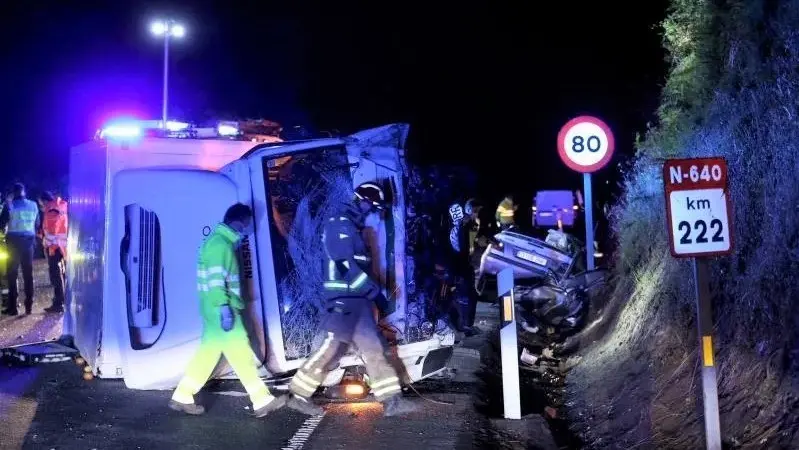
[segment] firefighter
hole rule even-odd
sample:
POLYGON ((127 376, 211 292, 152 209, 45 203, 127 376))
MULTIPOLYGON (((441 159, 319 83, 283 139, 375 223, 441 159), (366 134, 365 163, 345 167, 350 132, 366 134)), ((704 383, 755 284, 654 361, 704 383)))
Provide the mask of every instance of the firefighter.
POLYGON ((46 191, 39 197, 43 208, 42 230, 43 234, 43 247, 48 261, 49 275, 51 283, 54 289, 54 296, 50 307, 44 308, 47 313, 58 313, 63 312, 64 302, 65 274, 68 217, 67 212, 67 203, 59 196, 46 191))
POLYGON ((296 372, 290 386, 291 393, 287 406, 309 415, 322 414, 322 408, 312 403, 310 399, 325 378, 328 371, 335 368, 339 358, 354 344, 360 352, 368 374, 371 391, 377 400, 383 404, 385 417, 414 411, 413 404, 401 398, 400 378, 397 372, 390 364, 386 356, 388 350, 385 339, 380 332, 375 321, 374 309, 376 305, 381 316, 385 315, 386 301, 377 282, 368 275, 370 255, 361 233, 365 227, 364 222, 369 213, 382 211, 386 206, 384 193, 380 187, 372 183, 364 183, 355 190, 354 204, 347 207, 344 213, 332 216, 325 223, 321 239, 325 254, 323 268, 326 280, 323 285, 326 313, 321 329, 325 338, 321 345, 296 372))
POLYGON ((31 314, 34 293, 33 274, 33 259, 36 231, 39 227, 40 221, 39 209, 37 203, 27 199, 24 184, 16 183, 13 190, 13 199, 6 203, 0 216, 0 229, 8 226, 6 238, 9 255, 7 270, 8 287, 9 291, 6 307, 3 312, 9 315, 18 315, 17 300, 18 296, 17 281, 18 273, 21 266, 24 284, 25 300, 24 305, 26 314, 31 314))
POLYGON ((285 405, 286 396, 274 397, 259 376, 256 365, 256 357, 252 351, 246 329, 242 321, 245 304, 241 296, 237 252, 243 237, 251 232, 253 214, 249 206, 238 203, 229 208, 225 214, 223 223, 217 225, 211 234, 201 246, 197 271, 197 283, 200 299, 200 308, 203 321, 203 332, 199 349, 189 364, 185 374, 174 392, 169 404, 171 409, 194 415, 204 414, 205 408, 194 403, 194 395, 200 391, 219 362, 220 357, 224 356, 235 372, 249 395, 255 417, 262 417, 285 405))
POLYGON ((496 209, 495 217, 497 225, 501 231, 505 230, 513 226, 515 223, 514 215, 518 207, 514 202, 513 196, 509 194, 502 201, 496 209))
POLYGON ((449 234, 449 255, 448 268, 454 278, 455 296, 459 313, 459 321, 453 324, 457 331, 461 332, 468 336, 478 334, 480 330, 474 327, 477 302, 477 294, 475 290, 475 284, 474 269, 471 263, 472 232, 477 221, 482 205, 474 199, 469 199, 462 208, 458 202, 450 206, 449 211, 451 222, 451 226, 449 234))

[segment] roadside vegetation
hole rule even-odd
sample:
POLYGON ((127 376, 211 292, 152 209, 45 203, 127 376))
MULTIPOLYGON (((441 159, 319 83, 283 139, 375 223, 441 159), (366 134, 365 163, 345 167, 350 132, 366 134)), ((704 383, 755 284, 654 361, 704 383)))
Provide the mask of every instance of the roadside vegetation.
POLYGON ((567 410, 574 431, 591 448, 648 448, 671 449, 704 448, 701 387, 693 278, 690 261, 677 261, 669 256, 661 168, 665 158, 723 156, 728 161, 734 220, 735 254, 712 261, 717 366, 723 440, 729 448, 799 448, 799 388, 799 239, 799 30, 799 2, 755 0, 674 0, 662 25, 664 45, 671 57, 671 69, 664 87, 657 121, 639 141, 636 160, 625 174, 623 195, 613 210, 612 225, 617 247, 613 263, 615 286, 603 320, 609 324, 606 333, 592 337, 593 344, 583 347, 580 363, 567 376, 567 410))

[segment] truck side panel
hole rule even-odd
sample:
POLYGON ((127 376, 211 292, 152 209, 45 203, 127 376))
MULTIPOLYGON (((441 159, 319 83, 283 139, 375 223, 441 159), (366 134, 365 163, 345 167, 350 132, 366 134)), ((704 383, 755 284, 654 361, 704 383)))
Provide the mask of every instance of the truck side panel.
POLYGON ((96 370, 102 359, 101 347, 104 304, 103 306, 106 260, 105 247, 107 216, 106 218, 107 155, 105 146, 99 143, 88 143, 72 149, 69 174, 70 182, 69 197, 70 205, 68 231, 67 298, 68 305, 64 318, 64 335, 73 336, 76 346, 89 365, 96 370))

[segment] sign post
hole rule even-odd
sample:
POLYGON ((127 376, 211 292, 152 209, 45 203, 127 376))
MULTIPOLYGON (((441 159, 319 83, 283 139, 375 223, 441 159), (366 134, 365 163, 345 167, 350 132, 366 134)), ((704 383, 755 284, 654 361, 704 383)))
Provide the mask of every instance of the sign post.
POLYGON ((612 158, 615 147, 614 137, 608 125, 598 118, 589 116, 580 116, 569 121, 560 130, 557 140, 558 153, 563 162, 570 168, 583 174, 585 202, 586 242, 587 270, 594 270, 594 247, 593 208, 591 174, 605 167, 612 158))
POLYGON ((726 161, 722 158, 702 158, 698 159, 677 159, 667 160, 663 168, 663 174, 667 211, 668 230, 671 254, 676 258, 693 258, 696 288, 697 320, 700 358, 702 362, 702 381, 706 442, 707 450, 721 450, 721 444, 716 373, 713 343, 712 297, 710 291, 707 258, 731 253, 733 248, 731 210, 727 191, 728 181, 726 161))
POLYGON ((517 323, 515 314, 514 283, 513 268, 507 268, 497 274, 497 283, 501 314, 500 337, 501 364, 503 383, 503 393, 504 415, 506 419, 521 419, 520 393, 518 355, 517 323))

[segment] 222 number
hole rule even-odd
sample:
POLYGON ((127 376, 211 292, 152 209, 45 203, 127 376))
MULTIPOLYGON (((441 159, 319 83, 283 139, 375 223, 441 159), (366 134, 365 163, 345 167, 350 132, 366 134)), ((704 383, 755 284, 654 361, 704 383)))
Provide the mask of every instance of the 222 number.
MULTIPOLYGON (((698 220, 694 223, 693 230, 694 230, 699 232, 694 242, 692 241, 690 237, 692 229, 691 225, 688 221, 683 221, 678 224, 678 230, 683 233, 683 235, 680 240, 681 244, 686 245, 695 242, 700 244, 709 242, 706 236, 708 230, 708 226, 704 220, 698 220)), ((713 219, 710 223, 709 227, 716 232, 711 239, 712 242, 723 242, 724 240, 722 236, 723 230, 723 225, 720 219, 713 219)))

